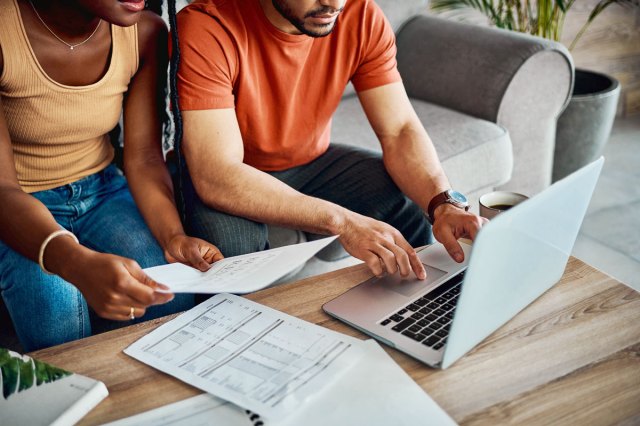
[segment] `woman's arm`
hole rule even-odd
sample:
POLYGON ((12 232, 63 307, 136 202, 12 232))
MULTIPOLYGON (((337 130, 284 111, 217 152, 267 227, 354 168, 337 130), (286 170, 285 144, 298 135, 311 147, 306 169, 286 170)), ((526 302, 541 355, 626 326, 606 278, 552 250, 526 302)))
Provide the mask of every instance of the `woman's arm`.
POLYGON ((164 161, 161 144, 162 132, 160 117, 164 116, 165 100, 166 72, 168 60, 166 26, 159 16, 150 12, 144 12, 138 24, 140 63, 137 73, 131 81, 124 105, 124 168, 132 194, 147 224, 165 252, 165 256, 169 262, 177 261, 191 265, 203 271, 207 270, 213 262, 223 257, 217 247, 203 240, 187 237, 179 218, 175 204, 172 182, 164 161))
MULTIPOLYGON (((50 241, 44 253, 44 265, 47 270, 60 276, 77 287, 97 314, 105 318, 116 320, 129 320, 130 307, 136 308, 135 316, 142 316, 148 306, 167 302, 174 297, 170 294, 157 293, 153 289, 159 286, 144 273, 136 262, 117 256, 98 253, 79 244, 67 236, 60 236, 50 241)), ((16 251, 37 263, 40 246, 46 238, 60 228, 46 206, 34 197, 24 192, 18 182, 10 139, 0 99, 0 207, 0 239, 16 251)))

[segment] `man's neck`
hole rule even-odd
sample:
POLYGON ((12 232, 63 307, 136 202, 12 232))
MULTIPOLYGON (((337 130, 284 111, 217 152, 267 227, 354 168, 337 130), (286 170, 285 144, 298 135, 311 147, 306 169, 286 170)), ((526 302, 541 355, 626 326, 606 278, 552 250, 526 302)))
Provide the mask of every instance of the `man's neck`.
POLYGON ((272 25, 281 31, 289 34, 298 35, 302 33, 292 24, 279 13, 275 8, 273 4, 272 0, 260 0, 261 7, 265 15, 272 25))

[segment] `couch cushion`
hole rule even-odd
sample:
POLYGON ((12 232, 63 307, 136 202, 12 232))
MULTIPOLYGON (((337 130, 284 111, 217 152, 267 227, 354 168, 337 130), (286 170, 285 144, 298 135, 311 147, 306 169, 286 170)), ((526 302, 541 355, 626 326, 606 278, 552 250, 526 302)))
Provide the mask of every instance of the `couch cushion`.
MULTIPOLYGON (((481 188, 494 187, 508 181, 511 175, 512 161, 511 142, 507 131, 497 124, 412 98, 411 102, 434 144, 439 157, 453 187, 465 193, 472 193, 481 188)), ((332 142, 354 145, 380 151, 380 145, 364 114, 357 97, 343 99, 333 117, 332 142)))

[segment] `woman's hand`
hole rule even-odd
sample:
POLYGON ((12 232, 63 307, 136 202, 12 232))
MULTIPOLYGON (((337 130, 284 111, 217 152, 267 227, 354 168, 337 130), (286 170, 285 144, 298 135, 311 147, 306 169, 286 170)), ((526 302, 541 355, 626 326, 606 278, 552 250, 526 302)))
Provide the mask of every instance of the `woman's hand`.
POLYGON ((133 260, 114 255, 95 252, 87 250, 74 264, 73 270, 70 270, 68 275, 64 274, 66 279, 71 282, 81 291, 87 302, 99 316, 107 319, 123 321, 130 320, 132 315, 138 318, 143 316, 149 306, 163 304, 172 300, 174 295, 170 293, 160 293, 155 290, 168 290, 166 286, 156 282, 146 275, 138 264, 133 260))
POLYGON ((176 235, 170 241, 164 253, 166 259, 169 263, 180 262, 198 269, 203 272, 208 270, 214 262, 224 258, 220 251, 215 245, 211 244, 204 240, 184 235, 176 235))

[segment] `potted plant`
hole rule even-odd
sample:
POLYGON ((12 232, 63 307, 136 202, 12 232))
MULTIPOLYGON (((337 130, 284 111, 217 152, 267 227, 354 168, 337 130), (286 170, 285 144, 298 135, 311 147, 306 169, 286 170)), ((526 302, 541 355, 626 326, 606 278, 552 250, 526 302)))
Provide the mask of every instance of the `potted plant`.
MULTIPOLYGON (((572 98, 565 110, 558 119, 554 159, 553 180, 557 180, 567 175, 601 155, 611 130, 615 116, 620 90, 620 83, 611 76, 582 69, 576 69, 572 98)), ((438 11, 472 9, 482 13, 495 27, 526 33, 556 41, 560 40, 566 14, 576 0, 431 0, 431 10, 438 11)), ((596 5, 570 45, 569 50, 573 49, 588 27, 602 11, 612 4, 640 7, 640 0, 600 0, 596 5)))

